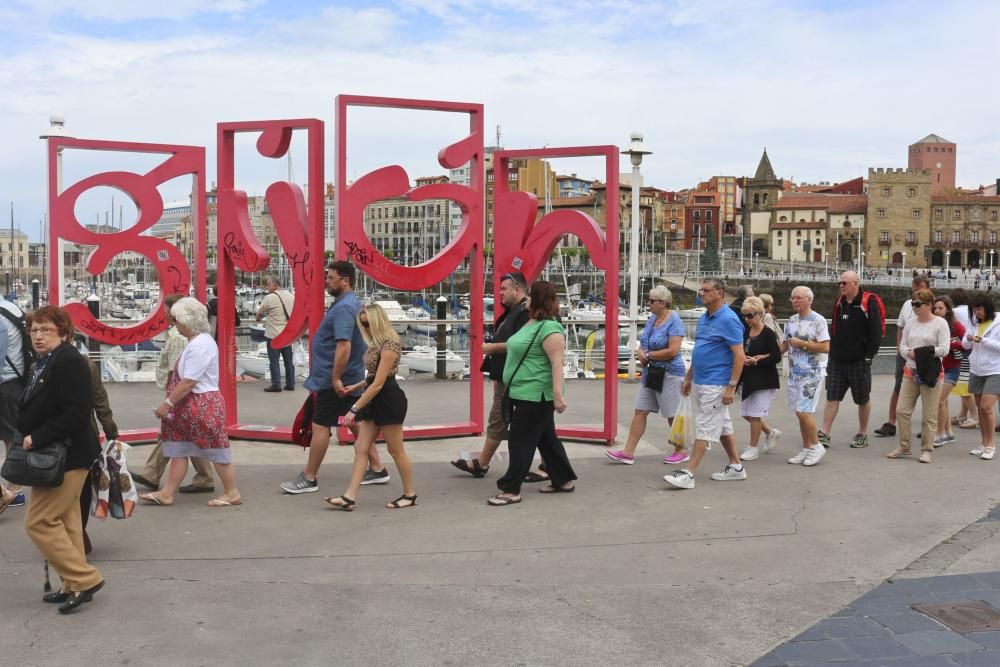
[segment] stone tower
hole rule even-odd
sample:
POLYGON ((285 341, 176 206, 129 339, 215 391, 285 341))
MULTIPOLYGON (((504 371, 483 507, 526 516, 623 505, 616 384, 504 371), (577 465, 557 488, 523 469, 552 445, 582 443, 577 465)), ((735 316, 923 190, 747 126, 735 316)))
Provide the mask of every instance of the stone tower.
POLYGON ((753 178, 745 181, 743 193, 743 217, 742 221, 748 244, 747 253, 760 252, 763 257, 766 253, 772 215, 772 209, 783 192, 783 181, 776 176, 765 148, 753 178))
POLYGON ((947 194, 956 188, 957 145, 935 134, 931 134, 908 147, 908 168, 912 170, 929 170, 931 175, 931 195, 947 194))

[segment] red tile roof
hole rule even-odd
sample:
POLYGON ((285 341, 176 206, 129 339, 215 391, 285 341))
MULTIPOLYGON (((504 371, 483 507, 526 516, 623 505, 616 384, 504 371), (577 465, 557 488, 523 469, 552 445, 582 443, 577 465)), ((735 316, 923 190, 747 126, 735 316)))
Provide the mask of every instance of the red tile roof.
POLYGON ((867 208, 867 195, 842 195, 811 193, 796 193, 782 196, 774 207, 777 210, 804 209, 824 209, 832 213, 864 213, 867 208))

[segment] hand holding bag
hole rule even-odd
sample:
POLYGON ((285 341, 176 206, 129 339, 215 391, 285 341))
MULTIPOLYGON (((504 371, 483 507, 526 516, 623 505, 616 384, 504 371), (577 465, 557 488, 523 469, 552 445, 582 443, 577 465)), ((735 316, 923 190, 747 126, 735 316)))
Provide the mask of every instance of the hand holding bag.
POLYGON ((0 471, 0 475, 13 484, 31 487, 58 487, 63 483, 68 447, 64 442, 52 443, 27 450, 23 448, 23 437, 18 433, 14 439, 13 445, 0 471))
MULTIPOLYGON (((501 404, 501 417, 505 425, 509 426, 513 419, 514 411, 514 407, 513 400, 510 396, 510 384, 505 389, 501 404)), ((538 334, 544 323, 540 323, 533 335, 522 357, 510 378, 511 385, 515 377, 531 348, 538 335, 538 334)))

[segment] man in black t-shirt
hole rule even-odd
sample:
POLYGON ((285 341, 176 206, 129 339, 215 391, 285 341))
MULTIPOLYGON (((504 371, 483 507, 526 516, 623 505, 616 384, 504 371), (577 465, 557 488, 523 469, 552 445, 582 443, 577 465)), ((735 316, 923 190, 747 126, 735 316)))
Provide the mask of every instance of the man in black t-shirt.
MULTIPOLYGON (((218 304, 218 294, 219 292, 217 283, 212 285, 212 298, 208 300, 206 306, 208 313, 209 322, 212 336, 217 340, 218 304)), ((234 322, 236 327, 242 326, 238 311, 234 306, 234 322)))
MULTIPOLYGON (((505 310, 496 323, 493 341, 483 345, 484 361, 480 371, 488 372, 493 384, 493 400, 488 419, 486 438, 482 449, 477 458, 470 460, 460 459, 450 462, 454 466, 479 478, 485 476, 493 457, 501 442, 508 439, 508 430, 501 417, 501 404, 506 388, 503 382, 503 372, 506 359, 506 341, 530 320, 530 316, 527 307, 527 284, 524 275, 518 271, 502 275, 500 287, 501 302, 505 310)), ((548 480, 547 475, 532 471, 526 477, 527 482, 548 480)))

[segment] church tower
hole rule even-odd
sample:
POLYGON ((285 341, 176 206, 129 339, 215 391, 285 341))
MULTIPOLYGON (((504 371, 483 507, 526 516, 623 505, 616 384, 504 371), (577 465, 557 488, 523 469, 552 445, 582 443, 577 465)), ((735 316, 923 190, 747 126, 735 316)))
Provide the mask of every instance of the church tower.
POLYGON ((765 148, 753 179, 746 179, 743 191, 743 228, 747 237, 748 253, 759 252, 762 256, 766 256, 773 207, 777 202, 783 191, 783 181, 776 176, 765 148))

